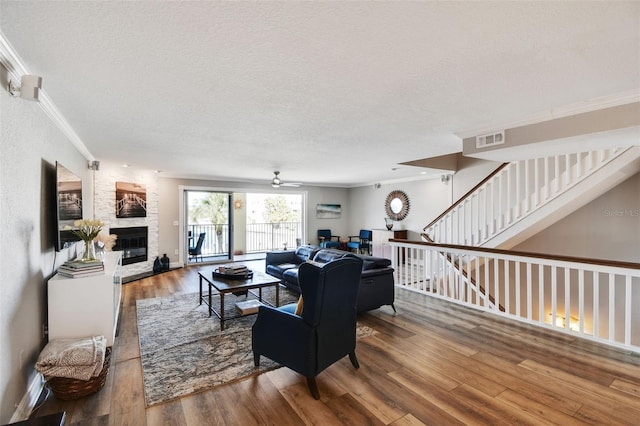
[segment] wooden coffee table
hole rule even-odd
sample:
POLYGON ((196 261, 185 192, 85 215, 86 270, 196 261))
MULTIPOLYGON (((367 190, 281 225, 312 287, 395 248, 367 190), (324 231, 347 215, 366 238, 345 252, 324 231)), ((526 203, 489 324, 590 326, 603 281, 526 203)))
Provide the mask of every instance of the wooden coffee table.
POLYGON ((224 322, 231 319, 240 317, 243 315, 237 315, 229 317, 225 317, 224 306, 225 295, 228 293, 239 293, 248 292, 251 290, 258 289, 258 294, 256 295, 252 292, 258 299, 261 302, 275 307, 279 306, 279 290, 280 280, 270 275, 254 270, 252 278, 243 280, 220 278, 219 275, 214 276, 213 271, 198 271, 199 279, 199 287, 200 291, 199 300, 200 306, 203 302, 209 307, 209 317, 214 313, 220 320, 220 328, 224 331, 224 322), (262 288, 274 286, 276 291, 276 296, 275 305, 263 300, 262 299, 262 288), (220 296, 220 308, 219 312, 213 307, 212 300, 212 288, 218 291, 220 296), (208 284, 208 294, 203 294, 203 281, 208 284))

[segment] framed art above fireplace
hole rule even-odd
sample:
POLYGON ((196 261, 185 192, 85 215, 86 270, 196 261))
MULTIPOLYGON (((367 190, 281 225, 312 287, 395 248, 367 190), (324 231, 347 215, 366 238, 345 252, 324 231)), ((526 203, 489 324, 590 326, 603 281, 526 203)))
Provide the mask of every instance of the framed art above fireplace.
POLYGON ((128 218, 147 217, 147 199, 145 186, 137 183, 121 182, 115 182, 116 190, 116 218, 128 218))

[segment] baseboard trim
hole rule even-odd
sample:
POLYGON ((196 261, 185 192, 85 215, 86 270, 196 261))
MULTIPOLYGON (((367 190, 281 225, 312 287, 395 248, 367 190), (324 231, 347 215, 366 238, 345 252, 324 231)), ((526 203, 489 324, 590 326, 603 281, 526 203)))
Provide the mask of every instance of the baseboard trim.
POLYGON ((39 398, 43 391, 45 382, 42 374, 34 370, 34 374, 32 374, 29 380, 27 391, 18 405, 10 421, 12 423, 27 420, 35 408, 39 398))

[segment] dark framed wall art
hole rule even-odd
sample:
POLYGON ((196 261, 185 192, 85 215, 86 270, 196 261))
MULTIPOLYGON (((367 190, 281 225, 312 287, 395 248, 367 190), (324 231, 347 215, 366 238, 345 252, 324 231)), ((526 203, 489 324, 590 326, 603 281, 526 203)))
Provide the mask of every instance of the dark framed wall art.
POLYGON ((147 204, 146 187, 143 185, 135 183, 123 182, 116 182, 116 218, 131 218, 146 217, 147 204))

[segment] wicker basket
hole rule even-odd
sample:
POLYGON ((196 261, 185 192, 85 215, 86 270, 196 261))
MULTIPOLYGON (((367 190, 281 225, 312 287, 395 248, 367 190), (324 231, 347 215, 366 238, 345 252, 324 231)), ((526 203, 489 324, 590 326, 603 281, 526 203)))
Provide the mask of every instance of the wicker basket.
POLYGON ((83 380, 60 377, 51 377, 47 379, 48 386, 57 398, 63 400, 75 400, 90 395, 99 391, 105 384, 109 369, 112 347, 107 347, 105 351, 105 358, 102 370, 98 375, 88 380, 83 380))

